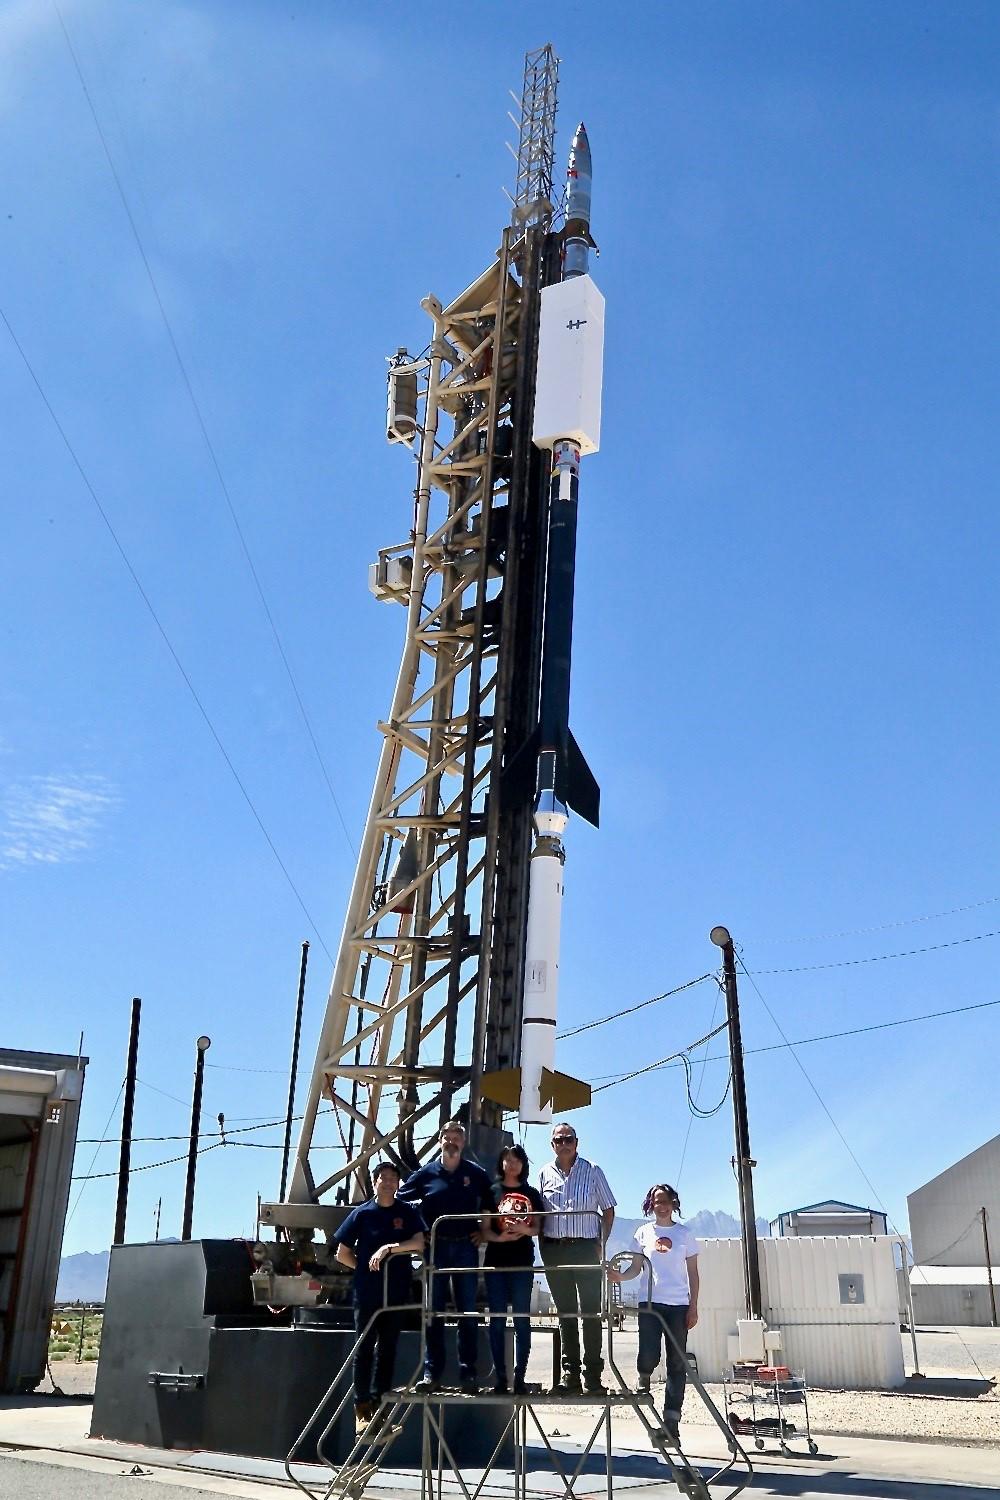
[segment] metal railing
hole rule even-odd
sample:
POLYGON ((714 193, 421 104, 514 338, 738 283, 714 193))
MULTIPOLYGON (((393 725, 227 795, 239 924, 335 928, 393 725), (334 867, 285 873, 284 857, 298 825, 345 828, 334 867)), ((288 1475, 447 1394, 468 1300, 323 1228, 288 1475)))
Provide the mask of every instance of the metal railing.
MULTIPOLYGON (((718 1500, 732 1500, 749 1485, 754 1471, 750 1458, 715 1404, 665 1318, 659 1317, 671 1346, 687 1365, 687 1378, 725 1439, 729 1458, 706 1479, 690 1463, 672 1434, 645 1410, 653 1405, 651 1393, 633 1391, 615 1358, 613 1310, 608 1272, 619 1257, 605 1258, 605 1235, 600 1234, 600 1260, 558 1266, 560 1270, 600 1277, 599 1312, 574 1314, 574 1318, 599 1318, 607 1327, 607 1364, 619 1388, 571 1395, 570 1402, 599 1408, 597 1419, 572 1471, 568 1472, 537 1416, 535 1405, 555 1404, 562 1396, 515 1395, 485 1390, 473 1398, 443 1391, 419 1393, 415 1387, 425 1366, 428 1324, 435 1318, 480 1321, 480 1310, 433 1310, 433 1292, 435 1276, 484 1275, 522 1267, 480 1265, 436 1265, 437 1254, 450 1237, 439 1233, 439 1225, 467 1223, 471 1239, 485 1215, 464 1213, 437 1220, 429 1232, 427 1253, 420 1258, 420 1302, 397 1304, 389 1301, 389 1256, 383 1264, 382 1301, 357 1335, 316 1409, 288 1453, 284 1467, 290 1481, 313 1500, 315 1492, 297 1479, 291 1468, 331 1401, 335 1404, 314 1445, 319 1462, 335 1471, 324 1497, 358 1495, 384 1462, 415 1406, 422 1411, 421 1500, 442 1500, 446 1463, 466 1500, 478 1500, 509 1438, 513 1438, 513 1500, 527 1500, 527 1453, 529 1417, 563 1486, 562 1500, 575 1500, 575 1487, 600 1434, 604 1433, 608 1500, 613 1500, 611 1414, 615 1407, 628 1406, 636 1413, 653 1447, 664 1458, 681 1493, 707 1500, 709 1484, 720 1484, 732 1476, 736 1482, 718 1500), (379 1318, 386 1314, 401 1318, 419 1313, 419 1358, 405 1382, 385 1394, 372 1422, 356 1435, 344 1459, 336 1460, 325 1452, 333 1432, 354 1397, 352 1380, 337 1401, 335 1392, 349 1374, 361 1342, 374 1335, 379 1318), (444 1406, 472 1401, 508 1403, 511 1407, 478 1482, 471 1489, 445 1435, 444 1406), (745 1477, 731 1474, 739 1458, 746 1467, 745 1477)), ((647 1255, 622 1251, 641 1263, 646 1279, 646 1300, 640 1311, 658 1313, 652 1300, 653 1266, 647 1255)), ((563 1210, 532 1214, 534 1220, 568 1215, 563 1210)), ((594 1216, 587 1210, 572 1210, 570 1216, 594 1216)), ((523 1266, 523 1271, 537 1274, 535 1266, 523 1266)), ((571 1317, 555 1308, 560 1321, 571 1317)))

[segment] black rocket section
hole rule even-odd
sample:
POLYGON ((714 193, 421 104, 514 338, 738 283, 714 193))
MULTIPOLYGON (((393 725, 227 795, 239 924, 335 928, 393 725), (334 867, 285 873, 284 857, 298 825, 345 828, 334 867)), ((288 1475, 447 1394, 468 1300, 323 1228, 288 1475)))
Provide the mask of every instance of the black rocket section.
POLYGON ((554 473, 550 498, 539 722, 512 759, 505 774, 505 792, 519 801, 551 789, 559 800, 593 825, 599 826, 600 788, 570 729, 569 718, 578 508, 578 475, 571 477, 570 498, 559 497, 559 476, 554 473))
POLYGON ((578 508, 578 475, 572 475, 570 499, 558 498, 558 477, 553 475, 553 493, 550 503, 549 543, 538 750, 544 758, 539 792, 551 788, 558 799, 596 827, 599 823, 600 789, 570 729, 569 716, 578 508))

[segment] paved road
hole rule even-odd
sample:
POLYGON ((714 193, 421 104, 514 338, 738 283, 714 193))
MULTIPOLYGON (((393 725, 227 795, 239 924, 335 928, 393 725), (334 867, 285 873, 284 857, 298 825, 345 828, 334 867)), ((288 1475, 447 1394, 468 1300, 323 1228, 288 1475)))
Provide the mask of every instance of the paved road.
MULTIPOLYGON (((50 1465, 0 1455, 0 1497, 4 1500, 129 1500, 181 1500, 219 1500, 219 1492, 195 1488, 174 1489, 157 1480, 126 1475, 124 1464, 120 1473, 107 1474, 50 1465)), ((281 1493, 272 1488, 272 1496, 281 1493)))
MULTIPOLYGON (((198 1477, 159 1469, 154 1477, 128 1475, 126 1464, 83 1470, 0 1453, 0 1500, 220 1500, 220 1496, 260 1497, 267 1500, 292 1492, 282 1487, 218 1480, 207 1490, 198 1477)), ((1000 1489, 958 1484, 925 1483, 911 1478, 897 1480, 855 1478, 845 1474, 801 1473, 789 1470, 779 1475, 759 1476, 748 1495, 776 1500, 1000 1500, 1000 1489)), ((638 1500, 676 1500, 679 1491, 645 1469, 616 1461, 616 1493, 635 1491, 638 1500)), ((597 1500, 605 1494, 603 1475, 589 1474, 581 1491, 586 1500, 597 1500)), ((529 1475, 529 1491, 542 1500, 554 1500, 556 1489, 537 1475, 529 1475)), ((381 1500, 377 1490, 371 1500, 381 1500)))

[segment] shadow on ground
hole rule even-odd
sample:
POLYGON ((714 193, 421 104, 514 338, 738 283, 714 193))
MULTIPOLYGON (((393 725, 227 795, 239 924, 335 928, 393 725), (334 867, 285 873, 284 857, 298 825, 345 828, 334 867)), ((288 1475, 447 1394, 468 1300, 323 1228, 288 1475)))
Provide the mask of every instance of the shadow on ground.
MULTIPOLYGON (((971 1500, 1000 1500, 1000 1489, 927 1481, 872 1478, 848 1472, 823 1473, 812 1467, 828 1461, 831 1456, 820 1453, 814 1456, 796 1453, 788 1462, 799 1466, 810 1465, 809 1472, 802 1473, 769 1471, 755 1479, 750 1491, 759 1487, 774 1496, 850 1496, 852 1500, 971 1500)), ((653 1454, 615 1453, 613 1464, 614 1476, 624 1479, 662 1481, 669 1477, 668 1467, 653 1454)), ((544 1448, 528 1447, 526 1467, 529 1472, 552 1472, 552 1464, 544 1448)), ((604 1455, 591 1453, 581 1467, 581 1474, 604 1477, 606 1473, 604 1455)), ((692 1463, 707 1481, 718 1470, 718 1464, 692 1463)), ((561 1453, 567 1473, 572 1473, 577 1457, 564 1449, 561 1453)), ((753 1455, 754 1465, 762 1461, 763 1455, 753 1455)))

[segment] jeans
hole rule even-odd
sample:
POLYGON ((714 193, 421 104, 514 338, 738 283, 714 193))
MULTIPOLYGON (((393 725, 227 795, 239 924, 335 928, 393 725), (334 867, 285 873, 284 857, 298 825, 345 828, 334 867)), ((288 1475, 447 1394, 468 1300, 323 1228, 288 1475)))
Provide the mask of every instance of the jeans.
POLYGON ((652 1374, 660 1362, 661 1346, 665 1344, 667 1377, 664 1414, 674 1413, 675 1420, 680 1414, 684 1397, 687 1373, 687 1305, 672 1305, 652 1303, 647 1311, 641 1305, 638 1314, 638 1341, 637 1372, 645 1377, 652 1374))
POLYGON ((581 1365, 578 1317, 583 1316, 583 1361, 587 1380, 598 1381, 603 1370, 601 1306, 602 1278, 602 1256, 600 1240, 578 1238, 556 1239, 542 1239, 541 1250, 549 1284, 559 1317, 562 1345, 563 1370, 568 1376, 579 1377, 581 1365))
MULTIPOLYGON (((392 1387, 400 1320, 399 1314, 390 1310, 381 1310, 376 1321, 356 1346, 353 1363, 354 1400, 356 1404, 373 1400, 379 1401, 384 1393, 392 1387)), ((360 1336, 376 1312, 383 1307, 381 1296, 373 1300, 355 1300, 355 1332, 360 1336)))
MULTIPOLYGON (((479 1260, 477 1248, 468 1240, 453 1241, 441 1239, 435 1241, 431 1283, 431 1310, 434 1316, 428 1317, 424 1373, 426 1379, 441 1380, 445 1364, 444 1314, 450 1282, 456 1310, 459 1314, 475 1312, 479 1260), (436 1267, 470 1268, 458 1274, 437 1273, 436 1267)), ((458 1323, 458 1355, 461 1380, 475 1379, 476 1374, 479 1318, 460 1317, 458 1323)))
POLYGON ((533 1280, 533 1270, 526 1268, 487 1269, 484 1276, 490 1313, 489 1340, 496 1379, 507 1380, 505 1336, 507 1307, 513 1313, 515 1353, 515 1376, 523 1378, 526 1371, 531 1346, 530 1303, 533 1280))

